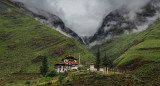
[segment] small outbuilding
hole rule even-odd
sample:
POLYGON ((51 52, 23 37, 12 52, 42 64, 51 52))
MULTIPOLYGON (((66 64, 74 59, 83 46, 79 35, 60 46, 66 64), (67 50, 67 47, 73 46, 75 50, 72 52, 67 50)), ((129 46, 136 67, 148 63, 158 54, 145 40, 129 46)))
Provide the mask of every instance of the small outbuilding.
POLYGON ((104 72, 106 70, 103 68, 99 68, 99 71, 104 72))
POLYGON ((96 69, 94 64, 90 64, 90 66, 89 70, 92 71, 97 71, 97 69, 96 69))

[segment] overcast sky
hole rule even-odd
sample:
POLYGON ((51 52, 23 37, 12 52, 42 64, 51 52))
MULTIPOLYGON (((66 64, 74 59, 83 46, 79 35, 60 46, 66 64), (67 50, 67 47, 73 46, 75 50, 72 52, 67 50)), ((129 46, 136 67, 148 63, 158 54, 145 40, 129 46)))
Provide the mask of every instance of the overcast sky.
MULTIPOLYGON (((88 36, 92 35, 96 32, 102 21, 105 16, 112 11, 124 5, 127 6, 128 9, 133 11, 134 12, 138 9, 146 4, 149 0, 16 0, 14 1, 19 1, 24 3, 29 9, 36 8, 44 10, 54 14, 58 16, 63 20, 67 27, 68 27, 77 33, 78 35, 83 36, 88 36)), ((34 11, 36 10, 31 10, 34 11)))

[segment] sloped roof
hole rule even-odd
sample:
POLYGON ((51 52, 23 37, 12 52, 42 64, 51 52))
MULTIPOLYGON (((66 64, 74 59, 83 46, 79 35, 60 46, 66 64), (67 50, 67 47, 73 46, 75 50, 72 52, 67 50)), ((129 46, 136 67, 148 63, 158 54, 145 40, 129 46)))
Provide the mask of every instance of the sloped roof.
POLYGON ((64 65, 71 66, 72 64, 60 63, 56 64, 55 65, 55 66, 60 65, 64 65))
POLYGON ((55 64, 55 66, 60 65, 72 66, 73 65, 79 65, 77 64, 73 64, 61 63, 57 63, 59 64, 55 64))
POLYGON ((63 59, 61 60, 67 59, 69 59, 78 60, 76 59, 71 55, 65 55, 67 56, 63 59))

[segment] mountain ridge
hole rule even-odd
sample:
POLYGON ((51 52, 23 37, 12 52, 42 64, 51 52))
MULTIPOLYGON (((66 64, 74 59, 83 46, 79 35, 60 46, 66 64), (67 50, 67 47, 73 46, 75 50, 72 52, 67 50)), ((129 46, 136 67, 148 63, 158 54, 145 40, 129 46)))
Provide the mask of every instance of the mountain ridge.
POLYGON ((12 1, 12 3, 16 4, 16 5, 25 10, 28 11, 31 16, 35 17, 35 19, 46 25, 47 25, 50 27, 55 27, 56 29, 57 30, 61 32, 61 33, 74 38, 77 40, 87 48, 90 48, 98 44, 103 44, 105 41, 115 37, 121 34, 126 33, 138 32, 142 31, 146 29, 148 25, 155 21, 157 19, 149 19, 151 20, 147 19, 156 16, 157 11, 159 14, 160 12, 160 7, 159 5, 160 1, 158 0, 151 0, 148 4, 143 7, 138 11, 132 14, 133 13, 124 6, 123 6, 120 8, 110 12, 103 20, 101 25, 97 31, 93 36, 85 37, 80 37, 73 31, 69 28, 65 26, 64 22, 56 15, 55 15, 52 13, 45 12, 44 10, 36 9, 38 11, 34 12, 26 8, 25 5, 19 2, 16 2, 12 1), (131 18, 132 17, 134 18, 131 18))
POLYGON ((121 8, 111 12, 103 19, 103 23, 102 24, 95 34, 91 37, 89 37, 89 41, 88 42, 89 44, 94 42, 97 41, 106 40, 104 39, 108 36, 112 36, 111 37, 117 36, 124 33, 131 33, 137 30, 139 30, 141 31, 137 31, 139 32, 144 30, 148 27, 142 28, 143 27, 139 28, 137 28, 144 25, 148 25, 155 21, 158 17, 157 18, 152 20, 148 20, 147 18, 150 18, 156 16, 157 13, 160 13, 160 5, 159 7, 160 1, 158 0, 151 0, 148 4, 143 7, 142 7, 140 12, 136 12, 136 18, 135 16, 133 20, 132 21, 128 15, 130 15, 130 11, 128 10, 124 7, 121 8), (148 24, 147 22, 151 22, 150 21, 152 22, 148 24), (142 30, 140 30, 141 28, 142 30))
POLYGON ((78 34, 74 32, 74 31, 67 27, 65 25, 61 18, 60 19, 57 15, 44 11, 45 10, 41 10, 37 8, 37 10, 35 7, 36 11, 37 12, 34 12, 28 9, 23 3, 14 1, 9 1, 18 7, 22 10, 24 10, 29 16, 33 17, 38 21, 56 30, 69 37, 75 38, 77 40, 82 44, 85 45, 85 43, 82 38, 78 36, 78 34))

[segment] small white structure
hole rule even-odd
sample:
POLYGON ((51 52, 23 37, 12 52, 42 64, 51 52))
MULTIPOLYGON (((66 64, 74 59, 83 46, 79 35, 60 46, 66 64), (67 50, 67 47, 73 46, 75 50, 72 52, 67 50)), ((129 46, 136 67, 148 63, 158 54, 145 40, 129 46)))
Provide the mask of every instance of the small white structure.
POLYGON ((97 71, 97 70, 94 66, 94 64, 90 64, 90 66, 89 70, 92 71, 97 71))
POLYGON ((63 72, 73 69, 78 69, 77 59, 76 59, 70 55, 67 55, 66 58, 62 59, 63 63, 60 63, 55 65, 57 73, 58 72, 63 72))
POLYGON ((104 72, 104 68, 99 68, 99 71, 104 72))

